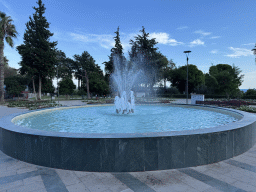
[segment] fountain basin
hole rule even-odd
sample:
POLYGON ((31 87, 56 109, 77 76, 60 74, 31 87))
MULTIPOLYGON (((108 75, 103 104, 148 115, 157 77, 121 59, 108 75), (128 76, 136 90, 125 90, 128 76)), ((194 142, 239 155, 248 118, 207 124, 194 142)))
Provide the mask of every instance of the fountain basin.
POLYGON ((121 172, 144 171, 172 169, 196 166, 210 164, 234 157, 243 153, 250 149, 256 142, 256 115, 236 110, 210 106, 172 104, 169 106, 178 106, 196 108, 200 108, 206 110, 211 110, 229 114, 237 117, 239 121, 216 127, 203 129, 180 131, 157 132, 141 133, 70 133, 45 131, 27 128, 15 125, 11 122, 14 117, 29 112, 17 113, 2 118, 0 124, 0 149, 6 154, 12 157, 26 162, 48 167, 71 170, 84 171, 107 172, 121 172))

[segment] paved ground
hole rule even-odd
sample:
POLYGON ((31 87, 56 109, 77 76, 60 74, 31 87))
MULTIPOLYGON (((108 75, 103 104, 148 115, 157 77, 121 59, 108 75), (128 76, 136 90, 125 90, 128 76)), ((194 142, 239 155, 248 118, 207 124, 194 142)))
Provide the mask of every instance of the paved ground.
MULTIPOLYGON (((159 171, 136 172, 122 173, 103 173, 72 171, 48 168, 19 161, 6 155, 0 151, 0 192, 28 192, 32 191, 39 192, 64 192, 68 191, 75 192, 153 192, 204 192, 243 192, 245 191, 256 192, 256 145, 245 153, 241 155, 218 163, 202 166, 178 169, 159 171)), ((2 117, 9 114, 26 110, 24 109, 8 108, 4 106, 0 106, 0 122, 2 117)), ((75 101, 70 101, 75 103, 60 101, 67 105, 80 105, 75 101)), ((187 101, 182 100, 183 103, 187 101)))

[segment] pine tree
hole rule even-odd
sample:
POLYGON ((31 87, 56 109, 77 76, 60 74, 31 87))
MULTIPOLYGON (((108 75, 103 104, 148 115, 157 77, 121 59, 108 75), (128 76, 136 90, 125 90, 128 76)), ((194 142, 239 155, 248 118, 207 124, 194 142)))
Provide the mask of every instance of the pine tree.
POLYGON ((123 48, 121 43, 119 31, 119 27, 118 26, 116 33, 115 31, 116 35, 114 38, 115 42, 115 46, 111 49, 111 53, 109 57, 109 61, 102 63, 105 64, 105 70, 106 76, 110 76, 110 74, 114 72, 114 62, 113 64, 114 58, 112 57, 117 56, 119 56, 124 59, 123 54, 123 48))
POLYGON ((157 82, 158 79, 157 76, 161 69, 163 65, 167 65, 167 61, 168 62, 160 52, 157 52, 157 48, 154 46, 158 43, 155 41, 155 38, 149 39, 149 33, 146 33, 144 26, 142 26, 142 30, 139 31, 142 32, 142 35, 135 36, 135 42, 134 40, 130 40, 130 44, 132 45, 131 52, 129 52, 129 54, 131 58, 135 57, 139 54, 143 55, 144 60, 139 67, 139 68, 143 70, 147 77, 147 79, 144 79, 143 82, 139 82, 145 84, 147 88, 149 86, 152 92, 154 84, 157 82), (164 62, 161 61, 165 60, 164 62))
POLYGON ((18 52, 22 57, 22 62, 20 63, 23 73, 28 73, 32 76, 38 76, 39 82, 38 98, 41 99, 42 78, 53 78, 55 71, 56 56, 55 47, 57 44, 57 42, 49 42, 49 38, 54 35, 48 30, 49 24, 46 19, 43 15, 46 9, 42 3, 42 0, 38 0, 37 5, 38 3, 39 8, 33 7, 34 11, 33 18, 29 17, 30 21, 26 25, 27 28, 24 34, 24 43, 17 47, 18 52))

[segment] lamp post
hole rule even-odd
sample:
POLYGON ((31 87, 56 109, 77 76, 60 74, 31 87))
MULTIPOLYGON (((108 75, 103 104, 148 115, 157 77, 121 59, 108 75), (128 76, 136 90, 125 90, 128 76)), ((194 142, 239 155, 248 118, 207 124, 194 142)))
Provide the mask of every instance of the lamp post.
POLYGON ((186 89, 187 98, 186 99, 186 104, 188 104, 188 56, 191 51, 184 51, 185 55, 186 53, 187 59, 187 76, 186 89))
POLYGON ((57 66, 57 89, 58 93, 57 91, 58 95, 58 105, 59 103, 59 94, 58 81, 58 64, 57 66))
POLYGON ((61 57, 58 53, 56 57, 57 57, 57 66, 56 64, 57 68, 57 92, 58 96, 57 94, 58 98, 58 105, 59 103, 59 93, 58 80, 58 68, 60 64, 60 59, 61 57))
POLYGON ((256 62, 256 42, 255 45, 254 49, 250 50, 254 52, 253 53, 255 56, 255 64, 256 62))

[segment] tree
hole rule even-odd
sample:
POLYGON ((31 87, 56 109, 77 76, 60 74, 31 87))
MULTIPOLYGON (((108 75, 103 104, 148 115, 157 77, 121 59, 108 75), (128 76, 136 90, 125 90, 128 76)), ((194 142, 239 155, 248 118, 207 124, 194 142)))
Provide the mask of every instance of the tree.
POLYGON ((211 66, 209 70, 209 75, 214 77, 218 83, 218 86, 216 87, 215 88, 216 93, 219 94, 226 94, 226 95, 228 99, 230 95, 235 95, 238 91, 239 93, 239 87, 242 83, 244 75, 239 75, 241 72, 241 70, 237 67, 235 65, 231 66, 227 64, 219 64, 215 66, 211 66))
POLYGON ((18 52, 22 57, 22 62, 20 62, 21 68, 22 73, 27 73, 33 78, 38 75, 38 87, 39 85, 38 94, 38 98, 41 99, 42 78, 50 78, 52 79, 55 73, 55 69, 54 66, 56 62, 56 56, 55 47, 57 44, 57 42, 49 42, 49 38, 54 35, 48 30, 49 24, 46 19, 43 15, 46 9, 43 4, 41 0, 38 0, 37 5, 38 3, 39 8, 33 7, 35 9, 35 13, 33 15, 33 19, 29 17, 30 21, 26 25, 27 28, 24 34, 24 43, 17 47, 18 52))
MULTIPOLYGON (((168 78, 168 79, 172 84, 172 86, 177 87, 180 93, 185 92, 187 73, 187 66, 183 66, 173 70, 171 74, 168 78)), ((190 93, 199 85, 204 84, 205 81, 203 72, 196 67, 198 66, 194 65, 190 64, 189 66, 188 64, 188 92, 190 92, 190 93)))
POLYGON ((256 96, 256 90, 254 89, 249 89, 245 92, 245 96, 256 96))
POLYGON ((103 71, 100 68, 96 67, 96 69, 94 71, 90 72, 89 79, 90 77, 90 92, 95 95, 105 95, 109 94, 109 88, 108 84, 105 80, 103 75, 103 71))
POLYGON ((49 93, 53 94, 55 89, 52 83, 52 80, 48 78, 42 78, 42 93, 49 93))
POLYGON ((73 56, 75 60, 74 59, 75 72, 76 70, 75 75, 76 77, 81 79, 82 83, 81 82, 81 87, 83 87, 83 82, 86 82, 87 96, 89 100, 90 98, 90 88, 89 90, 90 85, 89 81, 90 77, 90 73, 91 73, 95 71, 97 72, 99 68, 100 67, 95 64, 95 61, 91 55, 86 51, 84 51, 81 56, 79 55, 75 55, 73 56))
POLYGON ((17 76, 13 76, 11 77, 5 78, 6 90, 9 95, 17 95, 19 96, 21 92, 25 90, 26 88, 26 78, 25 78, 20 75, 15 75, 17 76))
POLYGON ((105 70, 106 74, 110 74, 114 72, 113 56, 116 55, 123 56, 123 49, 120 38, 119 32, 119 28, 118 26, 116 33, 115 31, 116 35, 114 38, 115 42, 115 46, 111 49, 111 55, 107 57, 109 57, 109 61, 107 62, 102 63, 105 64, 105 70))
POLYGON ((145 33, 145 29, 142 25, 142 30, 139 31, 142 32, 142 35, 135 36, 135 41, 131 40, 130 41, 131 46, 132 44, 131 52, 129 52, 130 58, 132 58, 136 57, 141 54, 143 57, 144 62, 141 62, 139 69, 142 69, 144 72, 146 77, 142 82, 141 80, 140 84, 142 83, 146 85, 146 87, 150 87, 152 93, 153 88, 154 84, 160 81, 162 77, 161 70, 162 72, 164 67, 167 67, 168 61, 166 57, 164 56, 159 52, 157 52, 157 48, 154 46, 158 43, 155 41, 155 38, 149 39, 149 33, 145 33))
POLYGON ((115 31, 116 35, 114 38, 115 42, 115 46, 111 49, 111 53, 109 57, 109 61, 107 61, 103 63, 105 66, 105 79, 108 83, 109 85, 110 81, 110 76, 114 71, 114 56, 118 56, 122 58, 124 61, 125 59, 123 55, 123 48, 121 43, 119 31, 119 27, 118 26, 116 33, 115 31))
POLYGON ((218 82, 215 77, 210 75, 207 73, 205 75, 205 85, 207 88, 207 94, 214 94, 216 89, 218 86, 218 82))
POLYGON ((17 75, 17 69, 7 66, 5 66, 4 69, 4 78, 5 78, 17 75))
POLYGON ((15 27, 12 23, 13 20, 12 20, 10 16, 7 17, 5 13, 1 12, 0 13, 0 53, 0 102, 4 102, 4 68, 5 64, 4 55, 4 39, 7 43, 7 44, 13 47, 13 38, 16 38, 18 33, 17 32, 15 27))
POLYGON ((67 95, 65 96, 73 94, 74 90, 75 88, 76 90, 76 86, 73 82, 72 79, 69 79, 68 78, 61 80, 59 83, 59 93, 62 94, 67 95))
MULTIPOLYGON (((74 65, 74 61, 71 59, 66 57, 66 55, 63 51, 59 50, 56 50, 57 67, 58 69, 58 78, 62 78, 63 79, 67 78, 72 79, 72 75, 74 72, 75 67, 74 65)), ((57 75, 56 73, 55 76, 57 75)))
POLYGON ((168 79, 168 78, 171 74, 172 70, 176 68, 176 64, 174 63, 172 59, 171 58, 168 62, 168 65, 166 67, 162 67, 161 70, 162 78, 164 81, 164 89, 167 90, 166 87, 166 82, 168 79))
POLYGON ((17 69, 10 67, 8 63, 9 61, 6 57, 5 55, 4 57, 4 78, 5 78, 17 75, 17 69))

